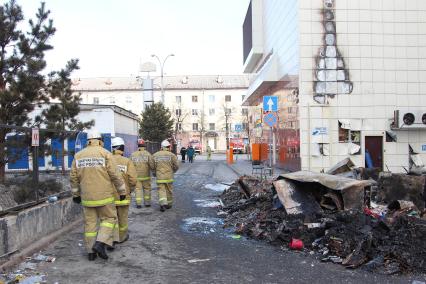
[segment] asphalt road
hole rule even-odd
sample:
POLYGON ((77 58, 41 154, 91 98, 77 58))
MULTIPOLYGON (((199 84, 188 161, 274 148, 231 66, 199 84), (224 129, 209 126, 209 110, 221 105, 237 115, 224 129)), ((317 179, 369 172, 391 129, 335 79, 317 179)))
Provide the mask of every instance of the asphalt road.
POLYGON ((69 234, 64 236, 45 249, 42 254, 57 257, 55 262, 40 262, 32 271, 46 276, 48 283, 267 283, 411 283, 416 277, 401 276, 395 277, 378 275, 360 270, 348 270, 338 265, 320 262, 306 252, 300 253, 289 251, 260 242, 239 238, 231 232, 222 228, 221 221, 216 214, 217 210, 208 206, 214 206, 219 193, 204 186, 207 184, 226 183, 237 178, 237 174, 222 161, 216 160, 211 162, 196 160, 194 164, 182 164, 175 181, 175 203, 173 208, 161 214, 157 204, 150 208, 137 209, 132 207, 130 217, 130 241, 118 246, 107 261, 99 259, 91 263, 87 260, 82 238, 82 228, 77 228, 69 234))

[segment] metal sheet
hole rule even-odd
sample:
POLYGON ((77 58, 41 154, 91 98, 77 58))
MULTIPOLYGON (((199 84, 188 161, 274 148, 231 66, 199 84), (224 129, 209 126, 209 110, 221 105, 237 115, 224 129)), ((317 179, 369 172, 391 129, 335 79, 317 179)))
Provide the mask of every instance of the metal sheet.
POLYGON ((279 199, 283 205, 287 213, 291 215, 303 214, 308 215, 322 211, 319 205, 316 201, 312 194, 310 194, 302 190, 298 189, 294 182, 281 179, 283 180, 278 180, 273 183, 277 192, 279 199))

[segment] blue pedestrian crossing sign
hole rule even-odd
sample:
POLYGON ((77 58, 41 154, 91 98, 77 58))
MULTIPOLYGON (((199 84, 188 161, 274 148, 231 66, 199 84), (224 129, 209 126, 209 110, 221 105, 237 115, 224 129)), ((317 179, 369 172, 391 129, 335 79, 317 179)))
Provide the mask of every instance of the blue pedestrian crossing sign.
POLYGON ((264 111, 275 112, 279 111, 278 110, 278 97, 276 96, 264 96, 263 99, 263 107, 264 111))
POLYGON ((277 125, 278 121, 277 115, 275 113, 271 112, 272 113, 269 113, 264 116, 264 120, 265 124, 269 126, 269 127, 273 127, 277 125))

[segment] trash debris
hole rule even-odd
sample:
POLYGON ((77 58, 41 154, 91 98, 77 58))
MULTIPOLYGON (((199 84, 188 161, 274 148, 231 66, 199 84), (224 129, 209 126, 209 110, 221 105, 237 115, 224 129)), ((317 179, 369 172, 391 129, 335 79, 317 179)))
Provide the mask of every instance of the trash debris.
POLYGON ((235 234, 230 236, 232 237, 230 238, 235 239, 241 239, 241 235, 235 234))
POLYGON ((49 196, 47 200, 48 200, 49 203, 53 203, 57 201, 58 201, 58 197, 56 196, 49 196))
POLYGON ((364 195, 369 195, 368 187, 376 183, 372 180, 358 180, 325 174, 319 174, 307 172, 299 172, 280 176, 275 182, 257 180, 252 177, 242 177, 221 194, 220 199, 224 203, 219 210, 225 228, 233 228, 234 233, 254 239, 267 241, 282 248, 283 250, 294 249, 306 250, 307 255, 314 253, 323 261, 339 264, 351 269, 361 268, 381 274, 426 273, 426 220, 421 218, 421 212, 415 202, 405 199, 390 199, 396 204, 379 203, 375 200, 367 200, 364 195), (277 207, 277 202, 283 205, 277 207))
POLYGON ((210 261, 210 259, 189 259, 191 260, 186 260, 190 263, 194 263, 203 262, 210 261))
POLYGON ((424 195, 426 176, 417 176, 402 174, 380 173, 378 183, 377 202, 383 202, 388 204, 395 200, 404 200, 413 202, 421 212, 425 209, 425 199, 424 195))
POLYGON ((301 240, 297 239, 295 239, 293 238, 290 242, 289 247, 294 250, 302 250, 304 246, 303 242, 301 240))
MULTIPOLYGON (((330 209, 330 206, 337 210, 362 209, 364 202, 364 194, 365 188, 376 184, 376 182, 372 180, 358 180, 327 174, 305 171, 293 172, 295 173, 284 174, 278 177, 278 179, 274 184, 292 181, 293 183, 293 187, 295 191, 299 191, 301 195, 309 196, 310 195, 317 198, 320 196, 321 200, 321 205, 327 209, 330 209)), ((279 185, 278 197, 283 190, 279 185)), ((285 201, 280 198, 281 202, 285 201)))
POLYGON ((55 257, 43 255, 41 254, 38 255, 32 259, 34 260, 41 261, 49 262, 53 262, 57 259, 55 257))

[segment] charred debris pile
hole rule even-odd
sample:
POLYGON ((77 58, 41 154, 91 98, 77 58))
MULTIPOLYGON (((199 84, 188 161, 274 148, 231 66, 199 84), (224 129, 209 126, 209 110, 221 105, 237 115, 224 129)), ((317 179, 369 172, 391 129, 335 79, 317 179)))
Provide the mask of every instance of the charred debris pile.
POLYGON ((349 174, 341 169, 330 173, 316 173, 304 171, 281 175, 274 181, 260 180, 254 177, 246 176, 241 177, 221 195, 222 210, 218 215, 223 216, 225 227, 235 228, 235 233, 259 240, 264 240, 283 247, 302 250, 314 254, 323 261, 338 263, 348 268, 356 268, 361 267, 370 271, 386 274, 413 273, 426 273, 426 223, 424 194, 425 176, 411 176, 402 174, 380 173, 358 169, 349 174))

